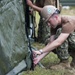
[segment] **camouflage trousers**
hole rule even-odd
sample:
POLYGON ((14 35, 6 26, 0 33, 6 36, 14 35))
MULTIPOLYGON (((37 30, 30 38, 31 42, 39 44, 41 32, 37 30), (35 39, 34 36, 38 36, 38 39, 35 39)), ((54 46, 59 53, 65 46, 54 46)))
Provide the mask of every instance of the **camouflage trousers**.
MULTIPOLYGON (((57 52, 58 57, 60 60, 67 59, 68 59, 70 55, 68 55, 72 52, 75 52, 74 50, 75 48, 75 32, 71 33, 65 42, 60 46, 56 49, 56 54, 57 52)), ((55 39, 59 37, 58 36, 60 35, 62 29, 60 28, 59 28, 56 33, 55 38, 55 39)))

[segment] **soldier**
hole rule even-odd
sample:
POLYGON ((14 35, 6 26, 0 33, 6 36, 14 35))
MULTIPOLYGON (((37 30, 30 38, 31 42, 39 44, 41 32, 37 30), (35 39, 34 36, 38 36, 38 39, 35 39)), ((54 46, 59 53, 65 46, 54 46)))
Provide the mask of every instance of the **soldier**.
POLYGON ((30 0, 27 0, 28 5, 31 6, 31 7, 39 12, 40 12, 41 15, 43 20, 47 23, 47 25, 51 27, 51 34, 50 41, 44 48, 37 51, 33 51, 33 52, 36 56, 37 53, 39 56, 34 58, 34 63, 35 65, 43 58, 50 52, 51 52, 51 51, 56 49, 58 56, 61 60, 60 62, 62 62, 61 65, 66 68, 70 68, 70 64, 68 60, 69 56, 69 54, 70 52, 70 56, 71 55, 73 59, 72 58, 71 66, 75 68, 75 50, 74 52, 75 46, 75 38, 74 40, 75 36, 75 23, 74 25, 75 21, 75 17, 71 16, 62 16, 60 15, 60 11, 55 7, 51 5, 44 6, 43 8, 40 8, 36 6, 33 4, 32 3, 30 0), (69 49, 69 53, 68 52, 69 49))

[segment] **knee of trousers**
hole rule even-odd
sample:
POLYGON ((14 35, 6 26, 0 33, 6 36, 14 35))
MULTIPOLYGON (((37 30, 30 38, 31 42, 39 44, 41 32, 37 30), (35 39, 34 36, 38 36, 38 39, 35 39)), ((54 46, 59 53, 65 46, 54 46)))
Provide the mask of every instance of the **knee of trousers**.
POLYGON ((57 51, 58 58, 63 59, 68 59, 69 58, 68 45, 68 40, 66 40, 63 44, 56 49, 56 53, 57 51))
MULTIPOLYGON (((66 40, 63 44, 56 49, 56 52, 59 59, 68 59, 69 58, 68 45, 68 40, 66 40)), ((55 39, 59 37, 58 36, 61 34, 61 30, 63 29, 59 28, 56 33, 55 39)))

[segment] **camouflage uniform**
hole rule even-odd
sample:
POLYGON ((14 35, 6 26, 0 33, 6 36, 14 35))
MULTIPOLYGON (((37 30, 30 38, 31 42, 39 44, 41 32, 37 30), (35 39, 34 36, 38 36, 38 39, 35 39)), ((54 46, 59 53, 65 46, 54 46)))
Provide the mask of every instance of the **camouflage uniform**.
POLYGON ((40 18, 39 26, 38 33, 38 38, 40 38, 38 41, 38 42, 45 43, 45 40, 50 37, 50 27, 48 27, 48 25, 40 18))
MULTIPOLYGON (((74 52, 75 46, 75 32, 71 33, 66 41, 60 46, 56 49, 57 54, 60 60, 61 59, 62 60, 70 58, 69 57, 69 53, 71 55, 73 59, 72 62, 75 62, 75 50, 74 52)), ((60 28, 59 28, 56 33, 55 38, 55 39, 59 37, 58 36, 60 35, 62 29, 60 28)))

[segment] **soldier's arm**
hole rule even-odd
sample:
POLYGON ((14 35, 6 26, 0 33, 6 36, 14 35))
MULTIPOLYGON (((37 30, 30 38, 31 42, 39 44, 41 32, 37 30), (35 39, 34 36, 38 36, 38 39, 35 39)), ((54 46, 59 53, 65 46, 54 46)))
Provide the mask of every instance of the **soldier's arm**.
POLYGON ((35 5, 30 1, 32 0, 26 0, 28 5, 31 7, 35 10, 39 12, 41 12, 41 10, 42 8, 35 5))
POLYGON ((46 45, 43 49, 43 53, 48 52, 52 50, 53 50, 59 46, 66 40, 69 35, 69 33, 61 33, 58 38, 51 43, 47 46, 46 45))
POLYGON ((36 51, 33 53, 38 54, 40 55, 42 53, 44 53, 49 52, 55 49, 59 46, 66 40, 69 35, 69 33, 61 33, 58 38, 51 43, 44 47, 40 53, 40 51, 36 51))

